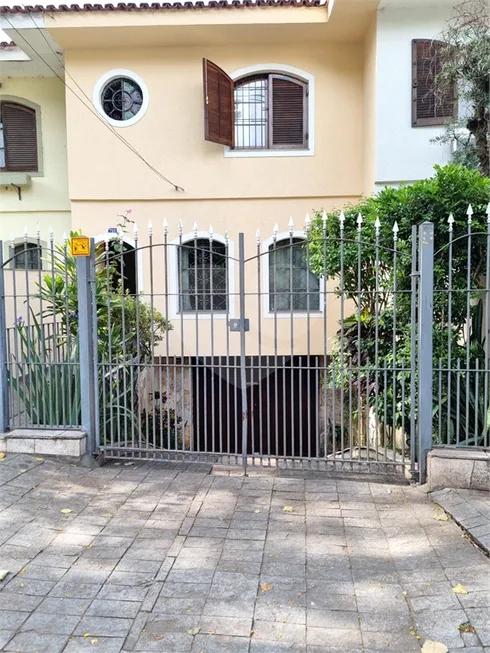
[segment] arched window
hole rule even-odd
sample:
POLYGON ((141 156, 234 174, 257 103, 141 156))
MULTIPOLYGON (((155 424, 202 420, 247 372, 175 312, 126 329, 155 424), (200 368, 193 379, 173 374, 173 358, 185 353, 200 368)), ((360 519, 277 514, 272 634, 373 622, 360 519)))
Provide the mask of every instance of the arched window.
POLYGON ((15 102, 4 101, 0 103, 0 171, 17 172, 38 172, 38 157, 36 111, 35 109, 15 102))
POLYGON ((225 244, 218 241, 205 238, 200 238, 186 242, 179 247, 178 258, 179 282, 179 307, 181 312, 228 312, 227 266, 227 248, 225 244))
POLYGON ((308 83, 288 75, 271 73, 248 76, 235 82, 234 98, 235 110, 235 149, 306 149, 308 145, 307 107, 308 97, 308 83))
POLYGON ((42 270, 42 248, 36 243, 29 242, 25 243, 23 242, 14 246, 13 256, 11 262, 11 267, 20 270, 42 270))
POLYGON ((288 238, 269 245, 269 312, 300 311, 320 311, 320 280, 309 268, 303 238, 288 238))

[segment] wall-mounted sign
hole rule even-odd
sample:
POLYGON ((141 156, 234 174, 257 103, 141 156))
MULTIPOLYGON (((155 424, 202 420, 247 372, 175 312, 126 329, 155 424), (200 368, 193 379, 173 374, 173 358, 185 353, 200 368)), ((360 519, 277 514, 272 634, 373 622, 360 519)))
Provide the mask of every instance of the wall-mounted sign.
POLYGON ((118 228, 116 227, 109 227, 108 229, 108 233, 113 234, 117 234, 118 232, 118 228))
POLYGON ((90 239, 87 237, 71 237, 71 251, 73 256, 90 256, 90 239))

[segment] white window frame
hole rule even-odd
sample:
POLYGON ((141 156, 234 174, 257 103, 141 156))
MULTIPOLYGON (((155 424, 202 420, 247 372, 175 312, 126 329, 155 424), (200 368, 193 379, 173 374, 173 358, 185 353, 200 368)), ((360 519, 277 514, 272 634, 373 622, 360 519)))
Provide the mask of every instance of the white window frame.
POLYGON ((140 76, 133 71, 126 69, 113 69, 101 75, 94 86, 93 95, 93 103, 95 108, 104 121, 113 127, 120 128, 130 127, 143 118, 149 106, 149 94, 148 87, 140 76), (141 108, 138 113, 128 120, 119 121, 111 118, 104 112, 102 104, 102 93, 106 85, 115 79, 125 76, 138 84, 142 91, 143 96, 143 100, 141 108))
POLYGON ((221 236, 216 234, 213 235, 213 241, 218 242, 227 246, 227 266, 228 288, 228 309, 226 312, 208 311, 180 311, 179 305, 180 291, 180 284, 178 251, 180 246, 193 242, 197 239, 202 239, 209 240, 209 232, 205 231, 197 231, 197 233, 188 233, 179 238, 172 240, 169 244, 169 268, 168 272, 169 284, 171 318, 181 320, 195 320, 197 315, 198 319, 228 320, 235 318, 235 277, 234 242, 230 239, 227 240, 221 236))
MULTIPOLYGON (((43 264, 43 256, 47 247, 47 242, 40 240, 38 244, 38 239, 31 237, 27 237, 27 245, 39 245, 41 249, 40 256, 41 264, 41 268, 29 269, 16 267, 15 270, 20 273, 25 274, 25 272, 37 274, 41 271, 44 273, 43 264)), ((25 244, 25 237, 19 237, 5 242, 5 252, 4 254, 5 260, 9 260, 9 265, 10 269, 13 269, 13 257, 15 253, 15 248, 25 244)))
POLYGON ((270 311, 270 302, 269 283, 270 279, 269 270, 269 248, 273 245, 274 241, 278 244, 284 241, 289 242, 291 237, 306 240, 305 231, 298 231, 278 233, 275 239, 271 237, 262 242, 262 268, 263 290, 263 317, 268 318, 287 319, 306 318, 309 316, 312 319, 323 318, 325 310, 325 280, 323 274, 319 279, 319 310, 301 311, 290 310, 284 311, 270 311))
MULTIPOLYGON (((135 251, 136 255, 137 281, 137 290, 140 294, 144 292, 143 265, 143 259, 141 249, 140 247, 136 248, 136 243, 134 239, 124 234, 123 238, 123 242, 130 246, 135 251)), ((120 237, 116 234, 107 232, 108 233, 100 234, 94 238, 96 248, 100 243, 104 243, 114 241, 120 241, 120 237)))
POLYGON ((284 157, 297 157, 314 156, 315 152, 315 80, 314 76, 307 72, 289 65, 273 63, 250 66, 236 70, 229 75, 235 82, 243 78, 257 74, 275 74, 273 73, 285 74, 298 78, 308 84, 308 100, 307 104, 308 110, 307 122, 308 126, 308 147, 305 149, 261 149, 253 150, 224 148, 224 154, 225 158, 251 158, 284 157))

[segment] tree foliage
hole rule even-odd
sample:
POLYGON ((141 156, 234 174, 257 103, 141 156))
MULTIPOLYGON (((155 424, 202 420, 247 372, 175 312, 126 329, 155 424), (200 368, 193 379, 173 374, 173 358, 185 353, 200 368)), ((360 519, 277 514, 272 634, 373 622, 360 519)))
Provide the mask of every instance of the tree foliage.
MULTIPOLYGON (((374 366, 379 370, 407 369, 411 356, 412 320, 411 292, 412 280, 412 229, 424 222, 434 223, 434 359, 447 365, 450 349, 451 361, 466 357, 466 340, 468 336, 468 318, 473 319, 483 283, 488 242, 487 207, 490 200, 490 179, 475 171, 452 165, 436 168, 434 177, 395 189, 387 188, 377 195, 346 208, 342 231, 339 211, 315 214, 309 239, 310 265, 316 273, 336 282, 336 294, 353 302, 355 309, 345 320, 335 348, 337 366, 358 367, 358 375, 354 383, 365 384, 370 370, 359 370, 360 366, 374 366), (471 240, 468 236, 468 205, 474 210, 471 219, 471 240), (449 219, 450 214, 453 218, 452 245, 449 249, 449 219), (451 321, 448 317, 448 299, 451 290, 451 321)), ((402 375, 409 389, 409 372, 400 372, 396 380, 379 379, 370 400, 386 394, 389 399, 376 407, 384 422, 393 426, 408 425, 410 411, 414 409, 407 395, 404 406, 401 395, 402 375)), ((470 338, 469 348, 472 360, 483 358, 483 349, 480 338, 470 338)))
POLYGON ((441 70, 435 82, 438 89, 456 88, 459 101, 460 117, 448 124, 445 134, 437 139, 445 142, 456 140, 460 147, 454 162, 477 168, 484 175, 490 175, 489 141, 490 133, 490 5, 488 0, 465 0, 453 8, 450 18, 445 25, 440 38, 446 44, 441 61, 441 70))

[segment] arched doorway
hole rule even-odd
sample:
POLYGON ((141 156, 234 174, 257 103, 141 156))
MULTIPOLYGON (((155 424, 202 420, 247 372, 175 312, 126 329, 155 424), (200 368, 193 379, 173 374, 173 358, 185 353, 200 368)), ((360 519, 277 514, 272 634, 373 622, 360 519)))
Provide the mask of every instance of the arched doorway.
MULTIPOLYGON (((142 279, 138 278, 140 271, 137 267, 139 262, 139 258, 133 244, 125 237, 122 244, 118 238, 113 238, 108 241, 108 259, 113 264, 115 271, 113 277, 113 284, 115 289, 121 288, 120 283, 122 277, 124 291, 132 295, 137 295, 141 288, 142 279)), ((96 250, 98 255, 105 253, 107 236, 103 236, 96 238, 96 250)))

